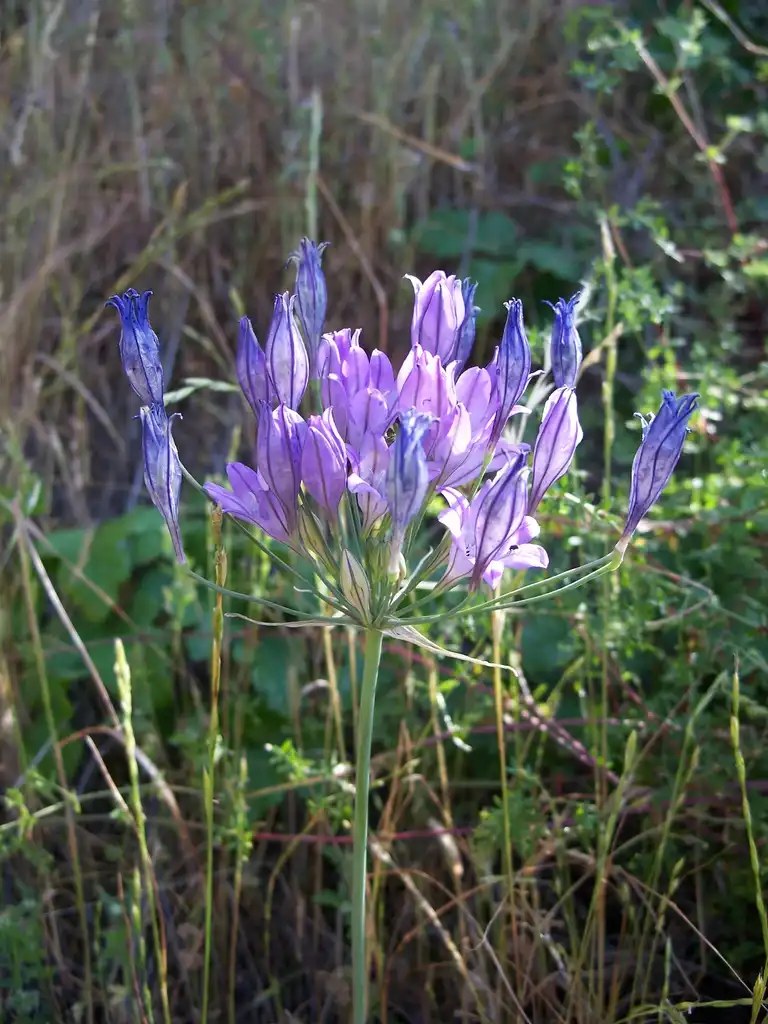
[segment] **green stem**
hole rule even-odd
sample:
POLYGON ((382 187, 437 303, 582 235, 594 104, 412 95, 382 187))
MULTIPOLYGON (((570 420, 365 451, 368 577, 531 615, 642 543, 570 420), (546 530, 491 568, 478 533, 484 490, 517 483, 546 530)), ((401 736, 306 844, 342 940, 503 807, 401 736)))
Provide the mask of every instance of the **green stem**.
POLYGON ((376 688, 383 636, 380 630, 370 627, 366 632, 358 730, 353 845, 352 924, 353 1020, 353 1024, 366 1024, 367 1014, 368 964, 366 952, 366 877, 371 748, 376 688))
POLYGON ((215 509, 212 516, 213 533, 216 547, 215 560, 215 577, 218 590, 213 613, 213 629, 211 659, 211 703, 208 742, 208 762, 203 771, 203 789, 206 823, 206 883, 202 1015, 202 1021, 207 1023, 210 995, 210 976, 212 945, 214 878, 214 847, 215 839, 214 800, 216 755, 219 732, 219 702, 224 615, 223 610, 223 594, 227 571, 226 553, 222 545, 221 526, 222 515, 215 509))

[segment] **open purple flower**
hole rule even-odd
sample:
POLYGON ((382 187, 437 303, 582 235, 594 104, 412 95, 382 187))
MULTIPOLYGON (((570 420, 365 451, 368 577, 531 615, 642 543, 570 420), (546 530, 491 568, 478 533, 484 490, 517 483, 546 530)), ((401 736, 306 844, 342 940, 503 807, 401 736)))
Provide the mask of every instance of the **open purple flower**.
POLYGON ((309 493, 325 511, 332 515, 336 514, 347 483, 347 468, 348 456, 343 440, 336 427, 331 410, 327 410, 320 416, 313 416, 309 419, 302 452, 301 473, 304 484, 309 493))
POLYGON ((144 479, 147 490, 153 503, 163 516, 171 536, 175 553, 179 562, 186 562, 178 523, 179 501, 182 473, 177 449, 172 437, 171 427, 174 416, 168 417, 162 404, 151 406, 143 406, 140 410, 144 464, 144 479))
POLYGON ((265 359, 268 375, 279 402, 294 410, 298 408, 307 386, 309 373, 309 366, 307 352, 294 319, 295 295, 289 299, 289 293, 275 296, 273 316, 265 346, 265 359))
POLYGON ((567 303, 563 298, 559 298, 556 304, 548 303, 554 311, 555 317, 551 338, 551 360, 553 377, 557 388, 565 387, 574 388, 576 383, 582 359, 582 347, 580 337, 575 322, 575 308, 581 295, 577 292, 567 303))
POLYGON ((442 270, 433 272, 423 283, 413 275, 405 275, 414 287, 415 297, 411 331, 412 346, 419 345, 428 352, 440 358, 445 366, 455 358, 460 331, 465 320, 465 304, 462 289, 462 282, 453 276, 447 277, 442 270))
POLYGON ((506 566, 517 568, 546 567, 548 560, 545 550, 529 542, 538 534, 538 523, 526 514, 528 469, 524 452, 519 454, 491 480, 486 481, 471 501, 458 491, 450 488, 443 492, 450 507, 439 514, 439 518, 452 536, 452 545, 446 572, 441 582, 442 587, 451 586, 460 579, 470 577, 471 586, 476 587, 483 578, 493 589, 497 587, 506 566))
POLYGON ((321 257, 328 243, 316 243, 304 237, 300 243, 300 249, 290 255, 289 261, 294 260, 297 268, 296 291, 296 303, 299 321, 303 330, 309 354, 309 369, 311 378, 317 377, 317 355, 327 308, 327 290, 325 278, 321 265, 321 257))
POLYGON ((148 311, 148 302, 153 292, 147 290, 141 295, 131 287, 122 296, 114 295, 105 304, 116 309, 121 318, 122 326, 119 349, 123 369, 131 386, 144 406, 163 405, 163 371, 159 353, 159 341, 149 322, 148 311))
POLYGON ((534 448, 533 463, 533 476, 528 511, 533 514, 547 490, 566 473, 572 461, 576 448, 584 436, 579 421, 576 394, 571 388, 563 387, 552 392, 545 405, 534 448))
POLYGON ((221 507, 222 511, 240 520, 254 524, 269 536, 283 543, 295 546, 294 541, 295 522, 290 522, 281 503, 269 489, 262 475, 242 463, 229 463, 226 468, 231 490, 217 484, 207 483, 204 488, 208 496, 221 507))
POLYGON ((685 395, 677 399, 673 391, 663 390, 662 403, 658 413, 647 420, 640 414, 636 414, 642 423, 642 440, 633 462, 629 506, 625 528, 616 547, 623 553, 639 523, 660 496, 667 484, 681 455, 685 439, 689 429, 687 425, 697 406, 698 394, 685 395))
POLYGON ((360 330, 353 332, 346 330, 324 335, 320 344, 318 361, 323 406, 333 410, 334 419, 341 434, 353 444, 358 444, 363 433, 369 429, 379 429, 372 425, 373 405, 378 409, 383 401, 387 411, 387 424, 391 420, 397 397, 394 374, 389 358, 377 349, 369 357, 360 344, 360 330))
POLYGON ((259 417, 259 407, 261 402, 271 402, 274 392, 267 372, 265 355, 255 335, 251 322, 247 317, 243 317, 240 322, 239 338, 236 359, 236 372, 241 389, 253 411, 255 416, 259 417))
POLYGON ((505 304, 508 314, 496 361, 496 377, 498 400, 498 408, 492 434, 493 440, 497 441, 501 436, 509 418, 526 387, 529 379, 531 366, 531 352, 524 326, 522 301, 514 299, 505 304))

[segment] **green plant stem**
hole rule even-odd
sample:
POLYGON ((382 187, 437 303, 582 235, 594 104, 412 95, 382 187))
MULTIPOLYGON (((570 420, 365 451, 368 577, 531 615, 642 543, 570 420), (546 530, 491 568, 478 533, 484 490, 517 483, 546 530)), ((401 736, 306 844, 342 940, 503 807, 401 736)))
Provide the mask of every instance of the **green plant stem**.
MULTIPOLYGON (((516 926, 512 848, 512 833, 509 807, 506 738, 504 715, 504 696, 501 664, 504 621, 504 612, 494 611, 491 616, 492 622, 493 680, 499 763, 503 834, 503 851, 502 864, 507 883, 507 896, 513 940, 516 945, 516 926)), ((507 966, 507 930, 503 915, 500 919, 500 958, 502 965, 507 966)))
POLYGON ((135 887, 134 912, 136 916, 136 932, 141 936, 139 948, 142 966, 147 1016, 151 1024, 154 1019, 151 995, 149 988, 142 908, 142 894, 146 896, 154 947, 160 976, 159 981, 163 1019, 166 1024, 172 1024, 167 980, 167 953, 161 928, 155 878, 147 842, 146 819, 142 801, 136 739, 133 727, 132 712, 133 698, 130 669, 122 642, 118 637, 115 641, 115 673, 123 714, 123 731, 130 786, 130 795, 142 869, 135 872, 135 887))
MULTIPOLYGON (((213 631, 211 658, 211 705, 208 742, 208 763, 203 775, 205 811, 207 834, 204 966, 201 1021, 208 1022, 212 934, 213 887, 214 867, 214 782, 217 744, 219 731, 219 695, 221 679, 221 657, 223 637, 223 593, 219 591, 216 598, 213 616, 213 631)), ((221 543, 221 513, 216 510, 213 514, 213 529, 216 542, 215 569, 216 584, 220 589, 225 585, 227 568, 226 555, 221 543)))
POLYGON ((383 637, 380 629, 368 628, 366 632, 359 716, 357 731, 357 753, 353 842, 352 922, 353 1024, 366 1024, 367 1015, 368 973, 366 946, 366 882, 371 750, 376 689, 383 637))
POLYGON ((69 791, 55 716, 34 597, 30 561, 30 551, 34 552, 26 531, 21 511, 17 506, 14 510, 18 537, 18 547, 25 606, 42 698, 45 721, 61 791, 64 796, 64 810, 80 928, 82 937, 83 978, 86 1006, 86 1020, 91 1024, 94 1020, 94 1010, 90 937, 87 919, 83 879, 77 839, 75 815, 76 800, 69 791))

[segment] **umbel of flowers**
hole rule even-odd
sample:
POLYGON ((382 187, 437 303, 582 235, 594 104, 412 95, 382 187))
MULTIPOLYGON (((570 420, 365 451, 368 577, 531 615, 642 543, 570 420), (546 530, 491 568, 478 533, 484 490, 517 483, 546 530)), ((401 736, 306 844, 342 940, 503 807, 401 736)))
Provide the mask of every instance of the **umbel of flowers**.
MULTIPOLYGON (((579 295, 556 301, 550 346, 552 385, 532 445, 507 438, 509 421, 526 410, 520 403, 531 379, 531 357, 520 300, 506 302, 506 325, 491 362, 484 366, 469 365, 475 338, 475 284, 435 270, 424 282, 409 276, 415 294, 409 349, 399 368, 383 352, 363 348, 360 330, 325 331, 327 292, 321 261, 323 247, 305 239, 293 257, 297 270, 295 294, 276 295, 271 323, 262 347, 247 317, 240 321, 236 376, 256 420, 255 460, 227 464, 228 487, 208 482, 204 492, 228 514, 289 549, 281 563, 289 573, 297 557, 309 562, 324 588, 316 593, 338 613, 331 621, 355 625, 366 632, 366 649, 358 734, 352 934, 355 1024, 366 1020, 365 875, 370 742, 374 695, 383 634, 394 633, 418 643, 427 643, 415 627, 430 622, 429 604, 455 589, 462 597, 447 614, 458 615, 522 603, 500 587, 506 569, 543 571, 549 564, 537 516, 548 491, 568 470, 582 437, 576 391, 583 351, 575 319, 579 295), (443 539, 425 553, 422 532, 429 502, 441 498, 443 539)), ((163 377, 158 340, 148 321, 149 294, 130 290, 109 300, 122 317, 120 353, 126 375, 140 399, 146 484, 151 498, 167 522, 178 559, 184 560, 178 517, 182 470, 163 400, 163 377)), ((646 421, 634 463, 627 523, 613 551, 598 561, 554 578, 561 586, 572 586, 617 567, 636 528, 665 487, 680 456, 697 395, 678 397, 664 390, 659 413, 646 421)))

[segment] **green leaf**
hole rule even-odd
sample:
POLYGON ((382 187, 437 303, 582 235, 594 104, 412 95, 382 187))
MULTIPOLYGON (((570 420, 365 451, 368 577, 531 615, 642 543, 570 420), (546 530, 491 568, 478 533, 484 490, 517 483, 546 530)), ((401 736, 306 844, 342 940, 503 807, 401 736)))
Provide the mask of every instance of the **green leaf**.
MULTIPOLYGON (((260 639, 255 652, 254 665, 252 672, 252 684, 254 689, 264 700, 268 707, 286 717, 290 716, 290 708, 288 678, 290 665, 295 656, 297 643, 296 638, 292 641, 285 637, 264 633, 260 639)), ((303 653, 299 647, 299 654, 303 653)))
POLYGON ((527 678, 533 680, 552 679, 559 675, 572 658, 575 650, 575 642, 572 631, 566 619, 553 615, 540 614, 527 617, 523 629, 521 650, 523 670, 527 678))
POLYGON ((471 253, 487 257, 510 258, 516 255, 518 228, 514 221, 501 211, 489 211, 479 215, 473 231, 471 211, 462 210, 440 209, 413 228, 413 240, 420 251, 445 259, 459 259, 468 249, 471 253))
POLYGON ((518 261, 508 261, 500 262, 482 258, 473 258, 469 266, 469 276, 478 282, 475 302, 482 312, 478 315, 478 321, 491 320, 505 316, 503 304, 514 296, 514 281, 524 264, 518 261))
POLYGON ((541 271, 545 271, 558 278, 569 281, 576 281, 584 269, 586 261, 573 250, 553 242, 532 240, 521 243, 517 252, 519 260, 524 264, 529 264, 541 271))

